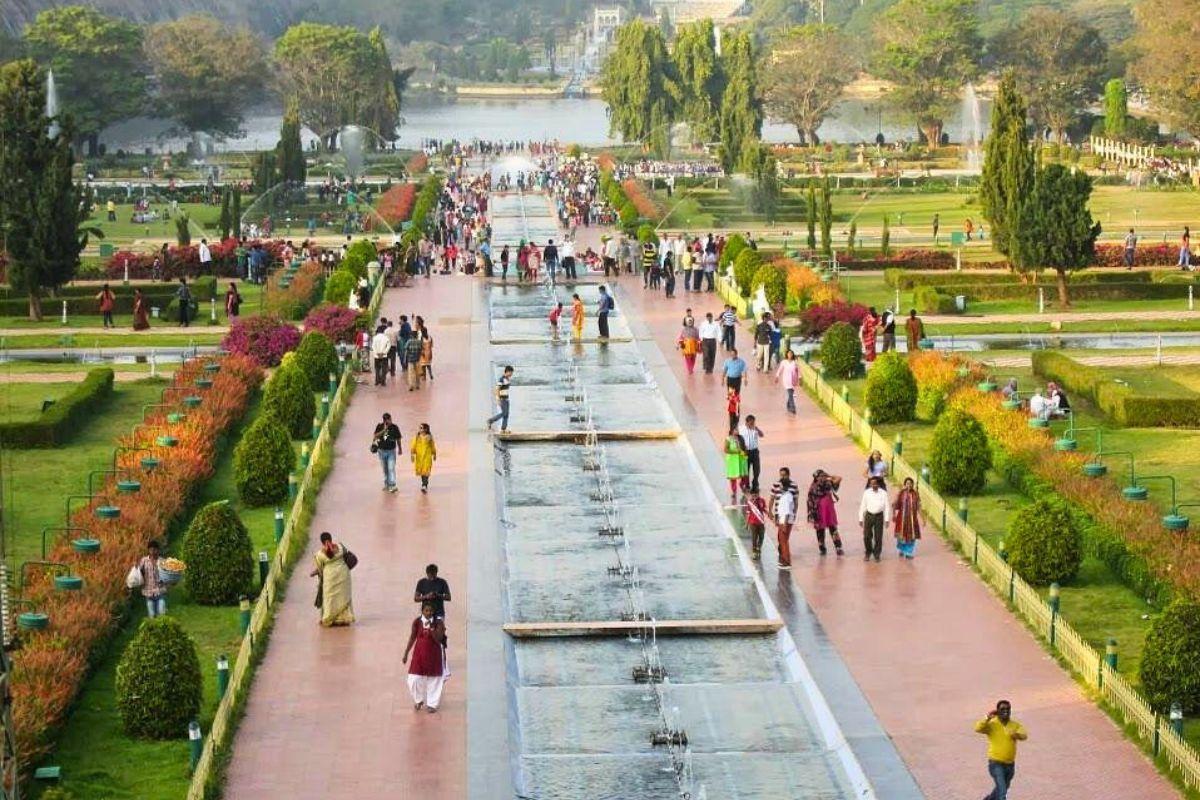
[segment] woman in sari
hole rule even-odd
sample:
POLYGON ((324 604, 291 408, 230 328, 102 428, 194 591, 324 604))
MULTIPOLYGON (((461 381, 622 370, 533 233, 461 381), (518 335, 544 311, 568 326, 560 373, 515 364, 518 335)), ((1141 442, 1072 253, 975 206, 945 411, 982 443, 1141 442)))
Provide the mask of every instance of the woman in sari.
POLYGON ((316 567, 310 572, 310 576, 318 577, 318 606, 321 610, 320 624, 325 627, 351 625, 355 620, 352 606, 350 569, 345 560, 346 550, 344 546, 334 541, 331 533, 323 532, 320 536, 321 545, 314 557, 316 567))
POLYGON ((829 474, 819 468, 813 474, 813 479, 807 494, 807 517, 816 532, 820 554, 826 554, 825 538, 827 533, 831 536, 837 554, 842 555, 844 551, 838 530, 838 520, 836 511, 837 491, 840 487, 842 477, 829 474))
POLYGON ((738 434, 736 424, 730 430, 724 444, 725 466, 725 471, 731 494, 731 505, 737 505, 737 494, 739 486, 745 487, 748 473, 748 458, 742 437, 738 434))
POLYGON ((571 324, 572 326, 572 339, 577 342, 581 341, 583 328, 585 319, 585 308, 579 295, 575 292, 572 296, 571 324))
POLYGON ((873 307, 864 318, 860 328, 860 340, 862 345, 863 355, 866 362, 871 363, 875 360, 876 352, 876 330, 878 321, 873 307))
POLYGON ((914 559, 916 540, 921 539, 920 522, 920 499, 912 478, 906 478, 893 503, 893 517, 894 531, 900 556, 907 559, 914 559))
POLYGON ((690 315, 684 319, 681 332, 678 339, 678 344, 683 356, 688 374, 693 374, 697 356, 701 349, 701 345, 698 330, 694 324, 694 320, 690 315))
POLYGON ((414 473, 421 479, 421 493, 427 493, 432 466, 437 457, 436 448, 428 423, 421 423, 417 433, 410 446, 410 457, 414 467, 414 473))
POLYGON ((445 656, 445 630, 443 620, 434 617, 434 608, 431 602, 422 603, 421 614, 412 623, 410 636, 401 662, 409 664, 407 682, 414 704, 414 710, 420 711, 423 707, 430 713, 436 712, 448 672, 445 656), (410 653, 413 661, 408 662, 410 653))
POLYGON ((134 289, 133 314, 133 328, 135 331, 146 330, 150 328, 146 306, 145 299, 140 289, 134 289))

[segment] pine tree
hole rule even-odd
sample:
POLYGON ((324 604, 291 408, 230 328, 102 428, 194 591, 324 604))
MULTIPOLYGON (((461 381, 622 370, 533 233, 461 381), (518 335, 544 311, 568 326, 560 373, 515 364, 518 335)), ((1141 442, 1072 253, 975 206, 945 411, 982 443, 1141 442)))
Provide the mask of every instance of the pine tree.
POLYGON ((847 240, 848 250, 851 255, 853 255, 856 249, 857 243, 857 221, 852 219, 849 225, 848 235, 847 240))
POLYGON ((1054 269, 1056 273, 1059 302, 1064 309, 1069 305, 1067 273, 1087 266, 1094 259, 1094 245, 1100 231, 1100 224, 1094 221, 1088 208, 1093 182, 1085 172, 1068 168, 1060 164, 1051 164, 1037 170, 1032 191, 1024 204, 1016 238, 1025 263, 1054 269))
POLYGON ((807 247, 810 253, 815 252, 817 243, 816 234, 817 206, 814 184, 810 181, 808 187, 806 209, 807 239, 807 247))
POLYGON ((306 179, 306 165, 301 136, 301 124, 298 104, 293 97, 288 103, 281 126, 280 139, 276 148, 276 161, 281 181, 301 183, 306 179))
POLYGON ((991 227, 993 248, 1009 258, 1010 262, 1019 269, 1026 267, 1016 237, 1022 216, 1021 206, 1029 196, 1034 182, 1035 160, 1026 132, 1026 105, 1016 88, 1015 78, 1009 72, 1001 80, 991 118, 991 131, 987 140, 980 189, 980 196, 983 213, 991 227))
POLYGON ((232 227, 231 204, 231 191, 227 186, 222 193, 222 201, 221 210, 218 222, 218 227, 221 240, 229 238, 232 227))
POLYGON ((1112 78, 1105 84, 1104 93, 1104 127, 1105 135, 1114 138, 1122 138, 1126 132, 1128 112, 1128 104, 1126 87, 1124 81, 1120 78, 1112 78))
POLYGON ((831 190, 829 179, 825 178, 821 187, 820 217, 821 237, 821 249, 824 257, 832 257, 832 239, 831 232, 833 217, 831 198, 831 190))
POLYGON ((241 238, 241 220, 242 216, 241 199, 241 189, 235 187, 232 194, 231 213, 231 219, 234 233, 236 238, 241 238))
POLYGON ((272 151, 263 151, 257 156, 254 174, 254 190, 260 195, 268 191, 277 183, 276 154, 272 151))
POLYGON ((722 166, 727 173, 745 169, 748 157, 752 157, 760 139, 763 117, 761 101, 758 97, 753 47, 749 32, 743 31, 728 36, 723 65, 726 81, 721 102, 720 127, 720 158, 722 166))
POLYGON ((881 254, 886 257, 886 256, 890 255, 890 234, 889 217, 885 214, 883 217, 883 222, 881 236, 881 254))

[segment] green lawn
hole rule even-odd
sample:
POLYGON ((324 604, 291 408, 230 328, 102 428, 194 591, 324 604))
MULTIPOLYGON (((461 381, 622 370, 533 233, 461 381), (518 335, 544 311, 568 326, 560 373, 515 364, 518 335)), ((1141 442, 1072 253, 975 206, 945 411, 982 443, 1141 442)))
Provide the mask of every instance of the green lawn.
POLYGON ((74 388, 76 384, 71 382, 61 383, 14 383, 0 384, 0 422, 30 421, 40 416, 44 400, 56 400, 74 388))
MULTIPOLYGON (((64 327, 61 320, 60 309, 55 300, 48 300, 44 306, 45 319, 36 322, 25 316, 0 317, 0 328, 51 332, 64 327)), ((103 317, 98 314, 69 314, 66 327, 93 329, 97 335, 115 335, 132 333, 132 314, 114 314, 114 328, 106 330, 103 326, 103 317)), ((243 301, 241 312, 243 316, 255 314, 260 310, 264 294, 262 286, 238 280, 236 284, 243 301)), ((217 285, 216 312, 218 324, 225 325, 230 323, 224 307, 224 293, 228 287, 229 280, 220 280, 217 285)), ((200 330, 210 321, 212 308, 209 297, 198 297, 199 311, 195 326, 200 330)), ((162 332, 179 330, 176 324, 150 318, 151 329, 162 332)), ((113 289, 118 295, 132 291, 114 282, 113 289)))
POLYGON ((199 346, 219 344, 224 333, 209 331, 207 325, 196 325, 186 329, 172 327, 173 333, 144 332, 140 333, 116 331, 108 333, 99 328, 94 332, 64 335, 47 332, 9 335, 0 339, 0 349, 68 349, 153 348, 199 346))
MULTIPOLYGON (((161 219, 147 223, 132 223, 133 206, 129 204, 118 205, 116 211, 117 222, 109 222, 104 204, 99 202, 96 213, 89 219, 88 224, 99 228, 105 235, 100 241, 92 240, 92 248, 101 243, 112 244, 118 250, 140 240, 168 240, 173 244, 176 239, 176 222, 174 218, 167 220, 161 219)), ((214 241, 218 235, 216 228, 220 214, 220 207, 199 203, 179 203, 180 211, 185 211, 190 215, 193 242, 198 243, 203 234, 214 241)), ((161 214, 169 205, 162 203, 153 203, 152 208, 161 214)))

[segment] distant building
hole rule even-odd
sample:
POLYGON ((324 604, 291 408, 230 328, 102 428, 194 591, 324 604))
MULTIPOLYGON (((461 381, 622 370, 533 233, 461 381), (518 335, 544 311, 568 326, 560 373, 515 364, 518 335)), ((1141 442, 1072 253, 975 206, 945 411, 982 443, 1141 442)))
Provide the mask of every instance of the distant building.
POLYGON ((657 20, 665 12, 671 23, 676 26, 687 23, 710 18, 716 23, 725 22, 735 18, 746 16, 747 0, 652 0, 653 15, 657 20))
POLYGON ((624 13, 622 7, 604 8, 596 7, 594 11, 591 37, 593 42, 600 43, 611 43, 616 29, 624 23, 624 13))

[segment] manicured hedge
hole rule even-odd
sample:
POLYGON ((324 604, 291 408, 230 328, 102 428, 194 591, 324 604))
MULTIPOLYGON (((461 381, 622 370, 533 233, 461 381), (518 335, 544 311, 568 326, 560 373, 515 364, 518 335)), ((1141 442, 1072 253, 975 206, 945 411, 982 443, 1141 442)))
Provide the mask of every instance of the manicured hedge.
POLYGON ((1040 498, 1020 509, 1010 520, 1008 530, 1010 562, 1019 574, 1032 585, 1044 586, 1054 582, 1065 583, 1073 580, 1078 573, 1084 554, 1083 538, 1065 504, 1058 500, 1040 498))
MULTIPOLYGON (((1069 294, 1072 300, 1105 300, 1178 299, 1182 302, 1187 296, 1187 289, 1183 285, 1167 283, 1138 282, 1094 283, 1076 283, 1073 278, 1069 282, 1069 294)), ((1037 299, 1039 288, 1045 290, 1047 301, 1056 299, 1056 286, 1049 284, 993 284, 949 284, 938 287, 938 291, 949 296, 964 295, 971 301, 1026 299, 1032 302, 1037 299)))
MULTIPOLYGON (((906 290, 922 286, 948 287, 953 286, 958 287, 988 285, 1031 286, 1028 282, 1022 280, 1023 276, 1015 272, 993 273, 970 273, 958 271, 933 271, 915 272, 899 268, 884 269, 885 282, 890 286, 906 290)), ((1085 271, 1072 274, 1069 280, 1072 286, 1080 284, 1149 283, 1163 278, 1162 273, 1153 273, 1148 271, 1130 272, 1097 272, 1085 271)), ((1054 287, 1052 273, 1047 273, 1040 285, 1054 287)))
POLYGON ((53 447, 61 445, 83 428, 88 419, 103 408, 104 402, 111 394, 114 380, 114 371, 110 368, 98 368, 89 371, 78 385, 35 418, 28 420, 0 423, 0 438, 7 446, 20 448, 53 447))
MULTIPOLYGON (((68 316, 92 315, 100 316, 99 302, 96 296, 102 290, 99 285, 83 287, 63 287, 56 297, 42 297, 42 312, 49 317, 56 317, 61 313, 62 301, 66 299, 68 316)), ((172 304, 179 283, 165 282, 125 286, 118 283, 111 283, 110 288, 114 295, 114 314, 132 314, 134 288, 141 289, 148 308, 155 306, 165 309, 172 304)), ((0 316, 11 317, 24 317, 28 315, 28 297, 5 288, 0 299, 0 316)), ((206 299, 212 296, 215 280, 211 275, 188 282, 194 297, 206 299)))
POLYGON ((1038 376, 1060 383, 1067 392, 1085 396, 1116 424, 1132 427, 1170 427, 1191 428, 1200 427, 1200 396, 1184 397, 1165 397, 1139 394, 1126 385, 1116 383, 1102 370, 1082 364, 1062 354, 1049 351, 1035 351, 1032 355, 1033 370, 1038 376))
POLYGON ((947 314, 956 313, 957 309, 954 297, 932 286, 923 286, 917 288, 914 294, 914 305, 920 313, 937 314, 947 314))

